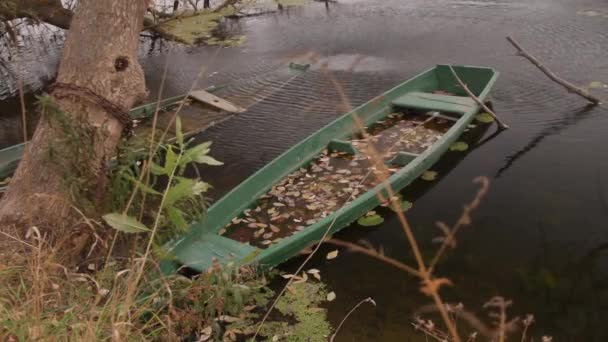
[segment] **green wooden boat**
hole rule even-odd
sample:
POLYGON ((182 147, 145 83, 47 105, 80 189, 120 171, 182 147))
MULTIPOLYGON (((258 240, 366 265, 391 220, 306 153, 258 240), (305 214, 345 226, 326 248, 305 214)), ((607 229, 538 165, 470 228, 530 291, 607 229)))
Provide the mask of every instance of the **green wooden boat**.
MULTIPOLYGON (((372 184, 364 186, 366 178, 356 172, 366 171, 366 155, 359 152, 371 141, 363 138, 359 122, 363 122, 375 143, 381 147, 384 140, 395 140, 388 150, 379 152, 392 170, 387 181, 394 191, 399 191, 432 167, 437 161, 468 127, 480 108, 459 86, 448 65, 438 65, 393 88, 337 119, 287 151, 243 182, 210 207, 205 218, 192 224, 190 232, 172 242, 168 247, 172 258, 164 262, 163 271, 172 272, 183 267, 205 272, 216 260, 221 263, 234 262, 242 264, 254 264, 264 268, 275 266, 298 254, 321 239, 327 230, 332 234, 347 226, 380 204, 378 193, 386 197, 385 184, 372 184), (347 192, 352 195, 341 204, 338 197, 347 192), (319 190, 323 197, 311 190, 325 186, 330 187, 319 190), (411 134, 413 143, 402 139, 411 134), (364 189, 356 196, 352 196, 358 188, 364 189)), ((480 100, 485 100, 499 73, 491 68, 468 66, 453 66, 454 70, 480 100)))
MULTIPOLYGON (((3 179, 12 175, 16 169, 21 159, 26 147, 26 143, 19 144, 0 149, 0 179, 3 179)), ((143 105, 132 109, 129 113, 130 117, 134 120, 139 120, 144 119, 153 115, 158 105, 161 110, 167 110, 177 104, 184 99, 184 95, 167 98, 163 100, 158 104, 156 102, 143 105)))

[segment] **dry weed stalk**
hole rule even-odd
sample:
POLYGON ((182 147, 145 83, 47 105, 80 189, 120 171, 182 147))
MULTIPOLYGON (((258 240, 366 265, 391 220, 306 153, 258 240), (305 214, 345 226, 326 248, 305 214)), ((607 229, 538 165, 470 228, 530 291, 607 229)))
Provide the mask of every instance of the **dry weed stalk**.
POLYGON ((362 300, 357 304, 347 313, 339 324, 329 340, 331 342, 333 342, 336 336, 344 323, 352 313, 358 309, 362 304, 370 302, 373 306, 376 306, 376 302, 370 297, 369 297, 362 300))
MULTIPOLYGON (((389 174, 388 169, 381 156, 376 150, 372 144, 368 144, 367 151, 360 151, 373 161, 374 174, 379 182, 383 185, 388 196, 388 200, 393 210, 397 215, 398 219, 415 257, 417 265, 418 275, 422 282, 421 291, 432 299, 439 310, 442 318, 447 327, 451 337, 455 342, 460 342, 461 340, 454 323, 449 316, 444 303, 439 293, 439 289, 444 285, 451 285, 451 281, 446 278, 435 278, 433 274, 424 262, 420 248, 408 221, 400 207, 400 203, 397 199, 395 192, 388 181, 389 174)), ((352 106, 340 82, 327 70, 325 70, 326 75, 337 90, 345 110, 351 110, 352 106)), ((365 132, 365 127, 364 123, 355 113, 354 117, 354 121, 357 127, 360 132, 365 132)), ((388 201, 379 192, 378 197, 381 202, 388 201)), ((488 182, 486 177, 486 186, 488 182)))
MULTIPOLYGON (((439 293, 439 289, 444 285, 452 285, 448 278, 435 278, 432 272, 424 262, 418 243, 408 222, 400 207, 400 203, 388 181, 389 173, 388 169, 380 155, 370 143, 366 150, 361 152, 371 160, 373 165, 364 180, 371 172, 383 186, 388 196, 388 200, 379 192, 378 197, 381 202, 389 202, 392 208, 396 212, 401 225, 415 256, 417 264, 416 268, 385 256, 380 252, 373 249, 367 249, 352 244, 348 245, 356 250, 386 262, 420 278, 422 282, 421 291, 432 298, 441 315, 453 341, 460 342, 461 340, 454 323, 450 318, 445 305, 439 293)), ((342 111, 348 112, 352 110, 352 105, 342 85, 324 65, 321 70, 334 86, 339 96, 342 111)), ((299 274, 304 267, 319 249, 322 243, 327 241, 330 232, 336 221, 335 217, 324 233, 320 241, 298 268, 294 274, 299 274)), ((255 338, 280 298, 290 286, 294 278, 292 276, 284 286, 260 322, 256 331, 255 338)), ((353 118, 359 133, 366 137, 365 123, 354 113, 353 118)), ((479 177, 475 181, 482 184, 482 189, 477 193, 481 198, 487 191, 489 184, 487 178, 479 177)), ((447 235, 442 244, 455 244, 453 233, 447 235)), ((351 72, 364 59, 358 57, 347 71, 351 72)), ((468 213, 478 205, 481 199, 471 202, 476 205, 466 212, 468 217, 468 213)), ((328 240, 335 244, 350 244, 346 242, 338 242, 334 240, 328 240)), ((318 56, 311 57, 313 61, 318 60, 318 56)), ((462 226, 467 220, 463 218, 462 226)), ((442 249, 439 257, 444 253, 442 249)))

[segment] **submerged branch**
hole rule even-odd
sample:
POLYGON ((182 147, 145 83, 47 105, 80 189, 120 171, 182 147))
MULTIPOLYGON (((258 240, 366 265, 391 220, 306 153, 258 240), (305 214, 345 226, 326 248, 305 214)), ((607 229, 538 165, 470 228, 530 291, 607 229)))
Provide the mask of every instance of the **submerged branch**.
POLYGON ((574 93, 584 98, 590 102, 594 105, 598 105, 602 102, 597 98, 592 95, 587 91, 574 85, 558 76, 554 73, 539 60, 535 57, 530 54, 516 41, 511 37, 509 36, 505 38, 517 49, 517 55, 521 56, 527 59, 534 65, 538 68, 549 78, 563 87, 569 92, 574 93))
POLYGON ((489 114, 490 114, 502 129, 510 128, 509 126, 502 122, 498 117, 486 104, 473 94, 467 86, 459 77, 456 73, 452 66, 449 66, 451 72, 454 77, 470 98, 472 99, 480 106, 489 114))

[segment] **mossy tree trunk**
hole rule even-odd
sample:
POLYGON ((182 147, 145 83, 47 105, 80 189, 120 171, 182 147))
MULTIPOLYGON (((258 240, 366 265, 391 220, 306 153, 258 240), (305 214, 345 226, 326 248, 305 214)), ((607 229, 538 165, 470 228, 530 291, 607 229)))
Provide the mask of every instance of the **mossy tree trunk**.
POLYGON ((74 207, 91 210, 106 191, 106 166, 109 159, 115 155, 116 148, 121 138, 125 124, 116 113, 127 112, 135 104, 144 100, 146 95, 144 75, 138 61, 139 36, 148 0, 80 0, 71 23, 57 77, 57 86, 51 93, 52 98, 45 100, 41 120, 5 195, 0 202, 0 231, 12 226, 12 233, 21 234, 30 226, 35 225, 41 230, 45 229, 50 238, 66 238, 74 223, 81 219, 74 207))

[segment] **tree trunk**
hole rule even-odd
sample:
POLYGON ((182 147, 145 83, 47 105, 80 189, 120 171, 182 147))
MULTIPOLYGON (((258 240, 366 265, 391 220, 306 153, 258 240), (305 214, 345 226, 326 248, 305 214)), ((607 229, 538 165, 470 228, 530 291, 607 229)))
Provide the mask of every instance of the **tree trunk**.
POLYGON ((21 233, 28 227, 35 225, 41 230, 45 229, 49 237, 65 238, 74 222, 80 219, 74 207, 84 208, 88 204, 94 207, 105 191, 106 178, 105 165, 114 154, 126 124, 125 115, 134 104, 144 100, 146 95, 144 75, 138 61, 138 42, 147 0, 80 0, 71 23, 58 73, 56 86, 51 93, 53 101, 46 101, 40 122, 8 189, 0 203, 0 223, 3 231, 10 222, 21 233))

